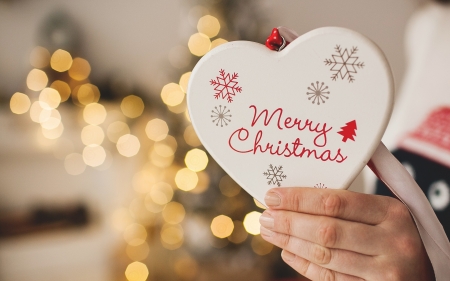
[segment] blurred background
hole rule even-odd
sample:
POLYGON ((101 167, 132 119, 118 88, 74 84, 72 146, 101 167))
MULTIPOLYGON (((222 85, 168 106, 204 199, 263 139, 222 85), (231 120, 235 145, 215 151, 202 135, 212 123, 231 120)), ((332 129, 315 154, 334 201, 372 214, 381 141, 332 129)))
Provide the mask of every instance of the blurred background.
MULTIPOLYGON (((185 96, 190 73, 196 62, 211 49, 228 41, 249 40, 263 43, 274 27, 282 25, 292 28, 300 34, 321 26, 340 26, 354 29, 375 41, 387 55, 398 85, 404 72, 403 35, 407 19, 422 1, 416 0, 343 1, 253 0, 167 0, 163 1, 79 0, 0 0, 0 281, 43 280, 73 281, 78 280, 110 281, 179 280, 305 280, 282 263, 280 251, 260 238, 258 220, 263 208, 226 175, 202 147, 190 123, 185 96)), ((363 181, 358 179, 351 189, 364 192, 363 181)))

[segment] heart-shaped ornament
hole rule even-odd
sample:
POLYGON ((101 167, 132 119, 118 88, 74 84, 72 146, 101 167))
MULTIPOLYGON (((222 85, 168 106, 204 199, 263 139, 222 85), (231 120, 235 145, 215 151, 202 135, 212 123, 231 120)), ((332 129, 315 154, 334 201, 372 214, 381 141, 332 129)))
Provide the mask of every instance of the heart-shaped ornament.
POLYGON ((392 110, 394 89, 390 67, 382 52, 372 41, 353 31, 342 28, 328 27, 314 30, 296 39, 280 52, 272 51, 260 44, 240 41, 227 43, 212 50, 199 61, 191 75, 188 92, 188 106, 192 123, 201 141, 210 154, 232 178, 261 203, 268 189, 279 186, 286 187, 308 187, 346 189, 368 161, 379 144, 388 122, 392 110))

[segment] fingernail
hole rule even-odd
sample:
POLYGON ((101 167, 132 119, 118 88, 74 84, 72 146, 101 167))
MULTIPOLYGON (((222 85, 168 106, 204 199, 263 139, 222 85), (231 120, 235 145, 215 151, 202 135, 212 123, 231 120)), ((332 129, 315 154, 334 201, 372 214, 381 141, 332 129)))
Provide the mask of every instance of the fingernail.
POLYGON ((282 258, 287 262, 291 262, 295 259, 295 255, 290 252, 289 252, 285 250, 283 250, 281 254, 282 258))
POLYGON ((260 230, 260 234, 263 235, 261 236, 272 237, 273 233, 273 232, 268 229, 264 228, 266 227, 261 227, 260 230))
POLYGON ((264 212, 260 217, 259 221, 261 225, 268 229, 273 229, 274 227, 274 221, 273 217, 272 217, 266 212, 264 212))
POLYGON ((281 199, 279 195, 273 192, 269 192, 265 197, 265 203, 269 206, 276 207, 274 206, 279 206, 281 203, 281 199))

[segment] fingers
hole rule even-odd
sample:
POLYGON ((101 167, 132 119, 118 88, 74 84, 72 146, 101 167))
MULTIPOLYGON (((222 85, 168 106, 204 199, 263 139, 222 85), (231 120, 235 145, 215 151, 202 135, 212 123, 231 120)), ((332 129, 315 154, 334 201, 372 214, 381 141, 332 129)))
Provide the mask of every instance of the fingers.
POLYGON ((270 210, 266 210, 260 218, 260 222, 262 226, 275 232, 292 236, 315 243, 324 247, 352 251, 362 254, 369 255, 378 255, 385 247, 385 241, 379 237, 384 237, 384 229, 379 227, 341 220, 324 216, 318 216, 281 210, 276 211, 270 210))
POLYGON ((353 192, 345 190, 323 189, 301 188, 273 188, 266 194, 265 201, 268 207, 272 209, 279 209, 324 216, 334 217, 342 219, 374 225, 382 223, 387 217, 389 207, 396 199, 375 195, 371 195, 353 192))
POLYGON ((282 256, 283 260, 294 269, 301 274, 309 279, 316 281, 364 281, 364 279, 341 273, 324 268, 305 259, 301 257, 295 255, 283 249, 282 256))
POLYGON ((261 226, 261 235, 265 240, 306 260, 321 267, 338 272, 355 276, 365 277, 372 276, 371 270, 375 267, 375 261, 373 257, 349 251, 336 249, 330 249, 314 243, 301 239, 284 234, 273 232, 261 226))

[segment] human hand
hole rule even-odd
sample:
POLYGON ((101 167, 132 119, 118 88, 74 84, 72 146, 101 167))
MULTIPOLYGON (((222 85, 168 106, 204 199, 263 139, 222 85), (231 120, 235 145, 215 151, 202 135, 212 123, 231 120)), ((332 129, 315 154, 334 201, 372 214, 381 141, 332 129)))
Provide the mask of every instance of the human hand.
POLYGON ((390 197, 357 193, 345 190, 298 188, 273 188, 266 194, 265 201, 268 208, 260 218, 261 228, 261 236, 267 241, 283 249, 282 256, 284 261, 302 275, 314 281, 395 280, 434 280, 434 273, 417 229, 406 206, 398 200, 390 197))

